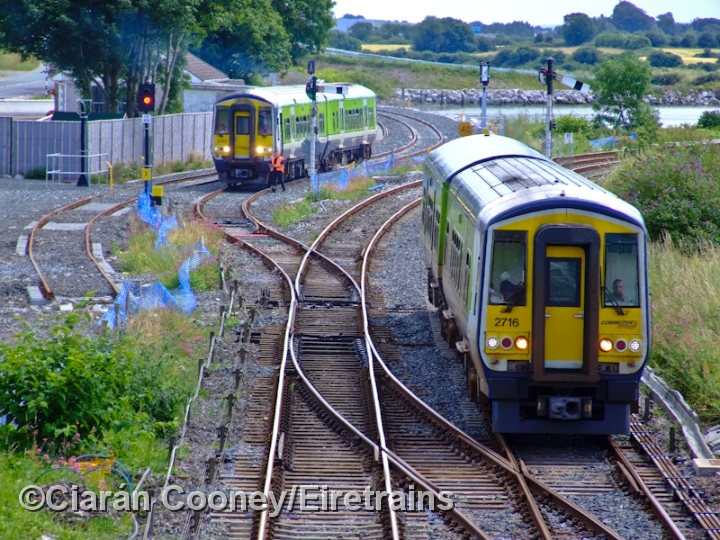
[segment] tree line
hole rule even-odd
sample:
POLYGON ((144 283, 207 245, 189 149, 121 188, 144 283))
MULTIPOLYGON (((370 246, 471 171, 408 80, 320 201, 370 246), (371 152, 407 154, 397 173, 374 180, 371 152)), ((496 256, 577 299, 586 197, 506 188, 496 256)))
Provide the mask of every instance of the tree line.
POLYGON ((159 114, 168 113, 169 99, 178 94, 182 84, 185 53, 189 50, 234 78, 257 80, 258 76, 273 71, 283 72, 304 55, 319 51, 326 45, 329 31, 334 25, 331 0, 15 0, 0 3, 0 50, 40 59, 71 75, 84 95, 89 97, 91 85, 96 84, 104 96, 108 112, 117 112, 124 97, 129 117, 137 114, 135 103, 139 82, 154 82, 162 87, 163 97, 159 107, 159 114))

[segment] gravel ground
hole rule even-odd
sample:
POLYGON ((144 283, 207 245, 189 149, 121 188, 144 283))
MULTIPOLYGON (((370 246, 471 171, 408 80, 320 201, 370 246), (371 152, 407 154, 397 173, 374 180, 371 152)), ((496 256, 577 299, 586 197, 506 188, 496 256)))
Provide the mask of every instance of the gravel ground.
MULTIPOLYGON (((373 265, 371 286, 384 297, 388 312, 384 318, 376 317, 373 322, 390 327, 402 359, 401 364, 392 366, 396 375, 447 418, 482 439, 488 428, 474 406, 468 407, 462 377, 462 366, 441 345, 437 346, 429 318, 438 316, 426 310, 426 277, 419 238, 420 232, 419 213, 413 210, 385 239, 381 248, 385 255, 373 265)), ((41 313, 57 314, 58 302, 42 308, 28 306, 25 287, 38 281, 28 258, 14 254, 17 238, 29 223, 56 208, 81 198, 101 192, 104 188, 77 188, 68 184, 55 184, 47 191, 44 182, 0 179, 0 339, 6 340, 26 322, 34 325, 41 313)), ((259 298, 260 290, 271 278, 251 256, 239 250, 232 250, 232 272, 240 281, 242 294, 252 303, 259 298)), ((209 445, 211 421, 194 423, 204 417, 195 414, 190 437, 194 445, 180 471, 189 485, 194 485, 209 445)), ((283 232, 308 243, 338 214, 356 202, 326 201, 320 205, 321 210, 303 222, 286 228, 283 232)), ((113 245, 123 246, 126 242, 131 215, 104 219, 93 231, 93 240, 102 242, 107 257, 113 245)), ((271 224, 271 209, 280 202, 301 199, 309 188, 308 180, 287 183, 287 191, 264 195, 253 206, 253 212, 271 224)), ((190 214, 190 204, 204 194, 217 189, 217 185, 166 192, 166 205, 186 220, 190 214)), ((203 324, 216 325, 218 306, 226 300, 216 292, 199 294, 199 309, 193 316, 203 324)), ((237 192, 230 197, 220 196, 207 206, 208 215, 234 217, 241 200, 250 193, 237 192)), ((457 137, 457 122, 442 116, 398 108, 397 112, 429 118, 444 134, 448 140, 457 137)), ((209 417, 217 413, 216 396, 227 390, 218 381, 223 378, 224 363, 218 363, 213 389, 198 412, 206 410, 209 417)), ((600 515, 618 508, 628 498, 614 498, 609 493, 596 501, 600 515)), ((650 533, 651 527, 639 527, 628 518, 624 531, 628 538, 658 538, 650 533)), ((281 310, 266 310, 255 324, 259 326, 282 322, 281 310)), ((661 436, 667 433, 668 422, 658 412, 654 416, 652 426, 661 436)), ((712 479, 696 479, 708 495, 718 494, 717 486, 712 479)), ((166 525, 159 524, 167 538, 172 537, 178 526, 175 515, 166 525)), ((693 475, 687 455, 679 453, 677 459, 684 474, 693 475)), ((382 181, 389 184, 406 181, 401 178, 384 177, 382 181)), ((109 200, 118 201, 127 197, 119 189, 109 200)), ((242 441, 234 435, 233 449, 242 450, 242 441)), ((402 145, 390 135, 386 143, 395 147, 402 145)), ((440 534, 428 532, 430 538, 442 538, 440 534)), ((498 514, 498 527, 504 517, 498 514)))

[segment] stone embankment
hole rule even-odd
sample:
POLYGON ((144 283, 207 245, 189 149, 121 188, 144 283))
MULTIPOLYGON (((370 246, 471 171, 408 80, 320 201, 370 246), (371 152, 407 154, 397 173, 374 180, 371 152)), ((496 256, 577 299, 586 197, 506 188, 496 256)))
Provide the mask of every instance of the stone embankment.
MULTIPOLYGON (((428 89, 399 89, 395 91, 397 98, 441 104, 471 105, 481 103, 482 93, 480 89, 446 90, 428 89)), ((682 95, 678 91, 668 90, 660 96, 647 95, 644 101, 653 105, 715 106, 720 104, 720 100, 713 92, 705 91, 697 91, 682 95)), ((488 105, 542 105, 546 103, 546 92, 542 90, 499 89, 487 91, 488 105)), ((554 94, 556 104, 582 105, 594 103, 593 93, 585 94, 572 90, 556 90, 554 94)))

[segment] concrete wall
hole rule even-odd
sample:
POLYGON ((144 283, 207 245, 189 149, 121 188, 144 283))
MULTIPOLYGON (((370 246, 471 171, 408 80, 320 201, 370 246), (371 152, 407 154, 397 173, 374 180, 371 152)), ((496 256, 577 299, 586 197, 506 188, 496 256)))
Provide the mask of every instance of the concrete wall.
MULTIPOLYGON (((46 167, 46 154, 80 154, 80 122, 56 122, 15 121, 11 118, 0 118, 0 174, 10 175, 23 174, 37 168, 46 167)), ((170 161, 185 160, 193 153, 206 159, 211 159, 211 136, 212 112, 169 115, 152 118, 151 131, 153 138, 154 164, 162 164, 170 161)), ((88 146, 89 154, 107 153, 110 164, 141 162, 144 151, 144 127, 140 118, 88 122, 88 146)), ((62 168, 76 170, 77 164, 63 163, 62 168)))

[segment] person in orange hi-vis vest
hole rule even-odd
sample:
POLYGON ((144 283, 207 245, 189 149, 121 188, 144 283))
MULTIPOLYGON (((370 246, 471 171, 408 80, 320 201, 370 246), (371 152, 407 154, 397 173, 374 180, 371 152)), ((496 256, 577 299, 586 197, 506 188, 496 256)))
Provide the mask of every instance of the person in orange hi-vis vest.
POLYGON ((284 177, 285 169, 283 157, 276 151, 270 161, 271 171, 268 177, 268 186, 273 188, 272 189, 273 194, 276 190, 278 180, 280 181, 283 191, 286 191, 284 183, 284 177))

